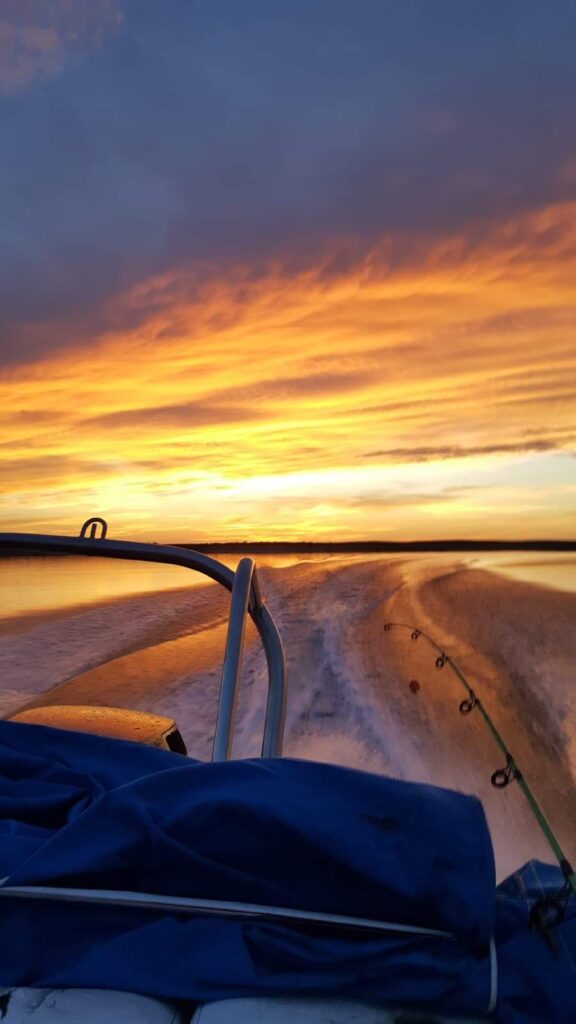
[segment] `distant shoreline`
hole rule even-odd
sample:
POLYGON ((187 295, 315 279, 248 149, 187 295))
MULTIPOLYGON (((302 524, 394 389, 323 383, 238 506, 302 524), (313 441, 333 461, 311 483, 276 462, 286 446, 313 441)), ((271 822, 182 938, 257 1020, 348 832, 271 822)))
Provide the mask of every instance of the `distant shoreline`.
MULTIPOLYGON (((390 541, 352 541, 348 542, 308 541, 283 542, 259 541, 172 543, 168 546, 210 554, 377 554, 444 552, 488 552, 492 551, 507 552, 576 552, 576 540, 553 540, 531 539, 515 541, 463 539, 465 540, 390 541)), ((39 549, 22 550, 18 547, 0 546, 0 558, 23 557, 53 557, 55 553, 39 549)), ((80 551, 58 553, 65 557, 78 557, 80 551)), ((123 540, 124 538, 109 537, 108 540, 123 540)))
POLYGON ((272 542, 268 541, 238 542, 179 543, 174 546, 206 553, 261 553, 272 554, 295 553, 395 553, 481 551, 513 551, 576 552, 576 540, 525 540, 519 541, 483 540, 454 540, 432 541, 409 541, 399 542, 377 541, 329 542, 272 542))

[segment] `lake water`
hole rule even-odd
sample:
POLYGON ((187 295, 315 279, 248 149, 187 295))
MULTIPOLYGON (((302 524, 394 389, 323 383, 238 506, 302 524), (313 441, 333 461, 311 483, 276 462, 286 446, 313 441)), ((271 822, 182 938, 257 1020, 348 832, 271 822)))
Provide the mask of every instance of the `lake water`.
MULTIPOLYGON (((551 857, 517 786, 497 793, 488 780, 502 757, 479 716, 460 716, 461 684, 450 672, 437 672, 430 648, 410 640, 410 631, 383 632, 385 621, 405 622, 430 634, 458 663, 496 722, 571 858, 576 858, 576 703, 572 669, 576 660, 576 556, 563 554, 491 553, 483 554, 371 555, 258 557, 263 592, 280 629, 287 657, 289 695, 284 750, 288 756, 333 761, 402 778, 430 781, 480 795, 495 843, 499 876, 531 857, 551 857)), ((91 559, 50 558, 6 559, 0 565, 3 630, 0 640, 0 715, 30 704, 101 704, 155 711, 176 718, 192 756, 210 758, 226 630, 229 596, 221 587, 184 568, 91 559)), ((266 697, 266 666, 252 628, 248 630, 234 748, 236 756, 258 755, 266 697)), ((237 555, 224 560, 234 567, 237 555)))
MULTIPOLYGON (((47 556, 43 557, 0 559, 0 617, 5 618, 91 605, 115 598, 194 586, 211 585, 202 575, 181 567, 138 562, 93 558, 47 556)), ((559 553, 506 552, 459 556, 464 564, 489 569, 519 580, 564 591, 576 592, 576 554, 559 553)), ((385 563, 413 558, 443 564, 450 557, 442 552, 428 555, 380 555, 259 555, 256 559, 258 566, 282 568, 304 561, 340 563, 374 561, 385 563)), ((224 555, 218 559, 231 568, 236 566, 239 555, 224 555)))

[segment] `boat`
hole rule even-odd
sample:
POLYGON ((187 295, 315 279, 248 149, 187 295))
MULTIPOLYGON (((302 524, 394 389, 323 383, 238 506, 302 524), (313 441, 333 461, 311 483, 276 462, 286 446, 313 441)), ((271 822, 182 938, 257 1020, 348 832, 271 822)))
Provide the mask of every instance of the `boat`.
MULTIPOLYGON (((191 761, 176 722, 166 717, 112 708, 38 706, 16 712, 0 724, 0 1016, 5 1024, 234 1024, 462 1024, 496 1019, 511 1024, 576 1024, 576 922, 570 865, 528 865, 496 890, 490 839, 479 800, 462 794, 339 767, 291 760, 282 756, 287 687, 281 634, 263 598, 254 560, 241 557, 235 571, 203 553, 178 547, 109 540, 105 521, 96 517, 84 523, 79 537, 1 533, 0 553, 70 554, 165 563, 200 572, 230 591, 230 610, 211 763, 191 761), (232 750, 246 617, 255 623, 268 666, 268 692, 260 758, 234 762, 232 750)), ((506 778, 521 775, 513 763, 506 778)), ((470 691, 466 712, 478 698, 470 691)))

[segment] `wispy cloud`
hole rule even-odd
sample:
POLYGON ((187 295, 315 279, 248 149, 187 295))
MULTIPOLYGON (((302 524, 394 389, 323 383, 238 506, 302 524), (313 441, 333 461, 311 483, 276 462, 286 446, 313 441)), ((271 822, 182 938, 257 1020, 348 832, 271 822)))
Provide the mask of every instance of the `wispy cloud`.
POLYGON ((471 5, 445 0, 431 18, 427 2, 393 4, 364 0, 361 8, 332 0, 199 4, 176 0, 4 0, 0 17, 0 90, 5 122, 0 192, 6 195, 0 254, 0 340, 5 377, 0 426, 8 523, 37 523, 39 510, 66 529, 85 513, 100 512, 157 536, 295 536, 486 535, 498 523, 514 535, 513 509, 522 508, 522 530, 559 536, 573 531, 574 420, 576 303, 576 144, 574 138, 576 13, 572 0, 558 0, 553 11, 536 0, 471 5))
POLYGON ((187 508, 205 511, 192 520, 203 535, 229 536, 240 508, 247 535, 296 535, 380 535, 399 529, 398 508, 406 510, 402 526, 417 535, 494 531, 482 501, 495 501, 493 479, 500 479, 499 501, 504 507, 515 472, 517 490, 535 485, 526 465, 540 478, 550 466, 549 505, 531 502, 532 532, 569 533, 572 463, 560 459, 574 444, 573 395, 576 370, 573 343, 572 287, 576 266, 568 241, 576 210, 565 206, 505 225, 476 245, 445 239, 440 254, 437 239, 413 245, 413 264, 379 266, 375 253, 390 246, 385 239, 345 272, 332 276, 317 268, 294 272, 273 264, 252 278, 247 268, 238 267, 230 279, 188 276, 185 271, 144 282, 101 310, 102 334, 75 346, 71 335, 58 355, 9 369, 3 412, 7 490, 20 509, 81 498, 86 511, 110 511, 122 522, 138 507, 140 528, 161 513, 170 536, 184 529, 187 508), (544 229, 562 222, 564 231, 544 229))
MULTIPOLYGON (((288 7, 256 0, 200 4, 174 0, 157 3, 128 0, 2 0, 4 89, 11 89, 0 170, 0 192, 11 195, 1 222, 6 251, 0 255, 0 314, 12 337, 22 321, 36 322, 35 352, 44 352, 58 343, 59 334, 41 330, 46 321, 79 320, 85 344, 102 330, 102 303, 146 281, 187 270, 190 302, 204 275, 228 277, 241 261, 250 285, 275 261, 286 266, 288 278, 314 267, 326 282, 349 276, 370 249, 377 273, 413 267, 424 235, 438 243, 437 259, 443 267, 457 266, 505 221, 522 223, 523 215, 574 199, 576 185, 574 132, 576 16, 573 0, 558 0, 546 10, 538 0, 513 0, 464 5, 454 0, 436 3, 433 17, 426 2, 398 3, 363 0, 361 15, 352 5, 328 0, 292 0, 288 7)), ((522 257, 523 237, 510 230, 510 250, 522 257)), ((176 321, 163 327, 168 333, 181 328, 176 321)))
POLYGON ((87 427, 103 427, 112 430, 127 428, 146 428, 148 435, 155 424, 161 427, 180 427, 190 430, 199 427, 206 427, 239 423, 262 418, 256 412, 247 407, 227 405, 223 406, 192 401, 173 405, 161 405, 149 407, 122 410, 84 419, 83 424, 87 427))
POLYGON ((121 22, 121 14, 115 0, 8 0, 4 0, 0 12, 0 94, 8 95, 21 91, 42 78, 58 75, 73 56, 101 45, 105 35, 117 29, 121 22))
MULTIPOLYGON (((443 461, 449 459, 459 459, 477 456, 530 453, 563 450, 562 440, 535 439, 531 441, 519 441, 507 444, 478 445, 465 447, 461 445, 406 447, 384 449, 363 453, 362 458, 375 458, 402 462, 407 463, 433 461, 443 461)), ((573 435, 569 435, 564 439, 564 443, 572 444, 576 443, 576 430, 573 435)))

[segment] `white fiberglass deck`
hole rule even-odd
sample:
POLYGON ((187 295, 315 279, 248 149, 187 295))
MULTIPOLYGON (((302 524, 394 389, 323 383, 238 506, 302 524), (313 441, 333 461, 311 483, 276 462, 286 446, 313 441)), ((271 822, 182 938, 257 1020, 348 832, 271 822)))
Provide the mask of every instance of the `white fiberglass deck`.
POLYGON ((287 997, 234 999, 204 1004, 194 1009, 133 994, 98 990, 19 989, 0 998, 4 1000, 3 1024, 482 1024, 478 1019, 430 1015, 415 1009, 390 1008, 344 999, 329 999, 310 997, 287 997))

